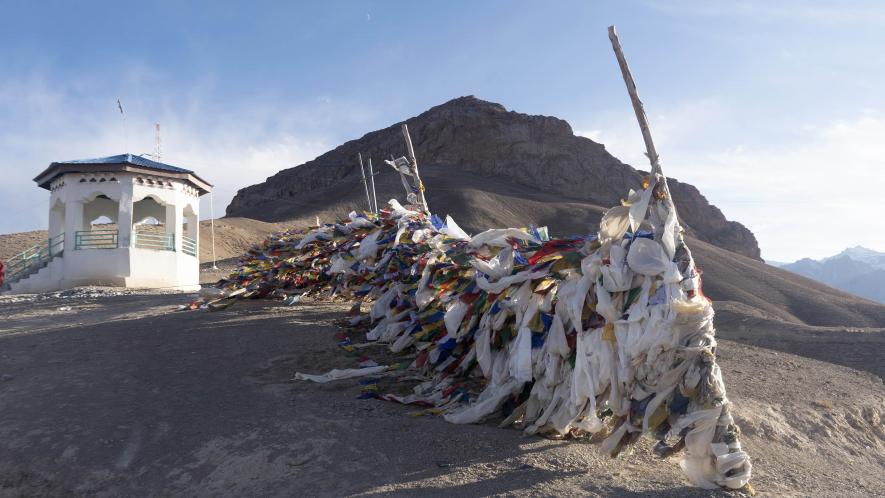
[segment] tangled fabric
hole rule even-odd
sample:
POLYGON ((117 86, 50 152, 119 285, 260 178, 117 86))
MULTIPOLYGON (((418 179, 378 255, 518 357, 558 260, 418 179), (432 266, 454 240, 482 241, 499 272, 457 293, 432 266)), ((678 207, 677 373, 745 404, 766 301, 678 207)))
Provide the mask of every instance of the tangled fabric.
MULTIPOLYGON (((550 240, 542 229, 493 229, 470 237, 448 216, 445 221, 392 201, 378 216, 351 213, 349 221, 278 234, 249 250, 234 273, 220 284, 220 297, 205 305, 216 310, 241 298, 325 291, 371 305, 362 314, 357 303, 349 323, 366 330, 366 340, 385 343, 392 352, 413 359, 406 364, 424 380, 407 397, 370 391, 367 396, 428 407, 455 424, 477 423, 497 417, 503 426, 517 426, 527 433, 566 437, 590 435, 602 440, 601 451, 614 457, 645 433, 659 439, 654 451, 662 458, 682 451, 681 467, 693 484, 707 488, 743 488, 752 476, 749 456, 742 450, 716 357, 712 304, 701 292, 701 277, 685 241, 660 176, 604 214, 596 235, 550 240)), ((295 378, 321 382, 388 373, 397 366, 372 364, 362 368, 318 374, 297 373, 295 378)))

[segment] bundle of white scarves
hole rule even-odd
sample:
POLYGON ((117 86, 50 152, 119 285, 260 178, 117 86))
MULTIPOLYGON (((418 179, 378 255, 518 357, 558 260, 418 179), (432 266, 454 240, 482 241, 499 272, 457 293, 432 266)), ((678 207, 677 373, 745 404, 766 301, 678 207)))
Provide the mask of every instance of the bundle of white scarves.
MULTIPOLYGON (((415 345, 415 335, 407 333, 416 313, 433 303, 444 306, 447 337, 458 339, 475 330, 468 359, 460 364, 465 368, 474 358, 486 382, 484 390, 468 406, 443 400, 446 420, 459 424, 480 422, 500 412, 502 405, 531 386, 529 396, 503 423, 521 425, 526 433, 567 434, 575 430, 606 435, 600 448, 607 454, 617 454, 621 446, 643 433, 657 432, 662 450, 685 448, 680 465, 693 484, 707 488, 741 488, 749 482, 752 465, 737 439, 738 431, 731 416, 720 370, 716 364, 712 305, 700 292, 700 276, 682 236, 672 205, 656 195, 654 181, 646 190, 631 192, 624 205, 610 209, 601 220, 597 241, 582 248, 581 271, 567 272, 550 293, 533 292, 533 281, 551 276, 547 270, 513 273, 513 255, 508 238, 534 238, 518 229, 490 230, 469 238, 449 217, 443 231, 426 230, 413 233, 413 242, 426 242, 432 248, 416 293, 417 309, 402 310, 389 305, 408 291, 404 286, 393 285, 377 298, 369 314, 373 325, 366 338, 389 343, 395 353, 415 345), (467 306, 454 292, 437 295, 427 289, 432 263, 444 254, 446 238, 464 239, 477 254, 498 254, 488 261, 474 260, 477 287, 494 294, 510 289, 498 310, 466 319, 467 306), (542 346, 533 348, 530 324, 539 312, 553 317, 542 346), (504 347, 496 351, 490 339, 512 317, 519 333, 504 347), (606 320, 604 325, 584 330, 581 317, 587 304, 606 320), (674 413, 667 408, 677 394, 687 405, 674 413), (629 291, 640 289, 624 310, 629 291), (569 346, 566 335, 575 334, 575 350, 569 346)), ((417 387, 425 399, 451 384, 449 376, 441 376, 417 387)), ((354 258, 370 263, 382 258, 369 236, 354 258)), ((391 206, 405 224, 414 214, 393 201, 391 206)), ((325 234, 315 234, 312 240, 321 240, 325 234)))

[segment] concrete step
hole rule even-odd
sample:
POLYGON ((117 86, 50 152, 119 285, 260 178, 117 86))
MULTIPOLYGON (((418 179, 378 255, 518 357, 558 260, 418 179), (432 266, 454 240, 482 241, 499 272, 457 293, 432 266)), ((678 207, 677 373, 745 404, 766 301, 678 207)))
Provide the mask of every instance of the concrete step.
POLYGON ((35 284, 39 286, 39 282, 41 275, 45 271, 53 264, 63 259, 61 256, 56 256, 40 265, 35 267, 29 273, 13 282, 6 282, 1 290, 4 292, 16 293, 25 292, 30 292, 31 284, 35 284))

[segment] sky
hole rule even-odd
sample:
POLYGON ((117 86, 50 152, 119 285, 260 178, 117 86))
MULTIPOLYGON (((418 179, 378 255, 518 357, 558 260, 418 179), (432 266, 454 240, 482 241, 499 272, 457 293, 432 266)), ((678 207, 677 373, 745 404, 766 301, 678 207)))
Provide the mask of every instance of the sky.
POLYGON ((764 259, 782 261, 829 256, 856 244, 885 252, 885 34, 885 2, 751 1, 482 1, 188 2, 0 1, 0 233, 46 228, 48 195, 31 180, 53 161, 154 151, 154 123, 162 124, 162 161, 192 169, 215 185, 212 207, 204 196, 200 214, 221 216, 236 190, 306 161, 338 145, 462 95, 474 95, 523 113, 556 116, 569 121, 576 133, 603 143, 616 157, 639 168, 647 167, 642 141, 605 28, 615 24, 645 105, 666 175, 694 185, 730 219, 743 223, 757 235, 764 259), (125 127, 115 103, 119 97, 126 113, 125 127))

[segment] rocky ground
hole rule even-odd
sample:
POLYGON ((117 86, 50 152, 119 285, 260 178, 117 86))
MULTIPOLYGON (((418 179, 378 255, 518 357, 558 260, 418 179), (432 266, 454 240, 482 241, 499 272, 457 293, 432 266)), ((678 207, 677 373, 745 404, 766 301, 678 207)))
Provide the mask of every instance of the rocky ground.
MULTIPOLYGON (((239 496, 474 496, 479 495, 542 496, 738 496, 690 488, 674 459, 661 461, 649 455, 650 441, 644 441, 630 454, 613 461, 599 455, 594 445, 579 441, 552 441, 488 425, 455 426, 433 416, 414 417, 415 408, 375 400, 360 400, 357 380, 321 385, 290 380, 296 371, 319 373, 333 367, 354 367, 357 360, 335 348, 336 321, 347 307, 343 303, 307 302, 288 307, 272 301, 245 301, 219 312, 174 312, 189 296, 90 289, 38 296, 0 296, 0 496, 113 496, 136 495, 239 496)), ((806 342, 798 330, 780 331, 776 322, 743 322, 725 307, 721 311, 719 360, 747 447, 754 460, 754 484, 760 496, 885 496, 885 433, 882 418, 885 395, 881 374, 883 334, 875 330, 844 331, 806 342), (778 344, 756 346, 782 332, 778 344), (804 356, 782 352, 793 348, 804 356)), ((384 357, 380 348, 366 348, 368 356, 384 357)))

